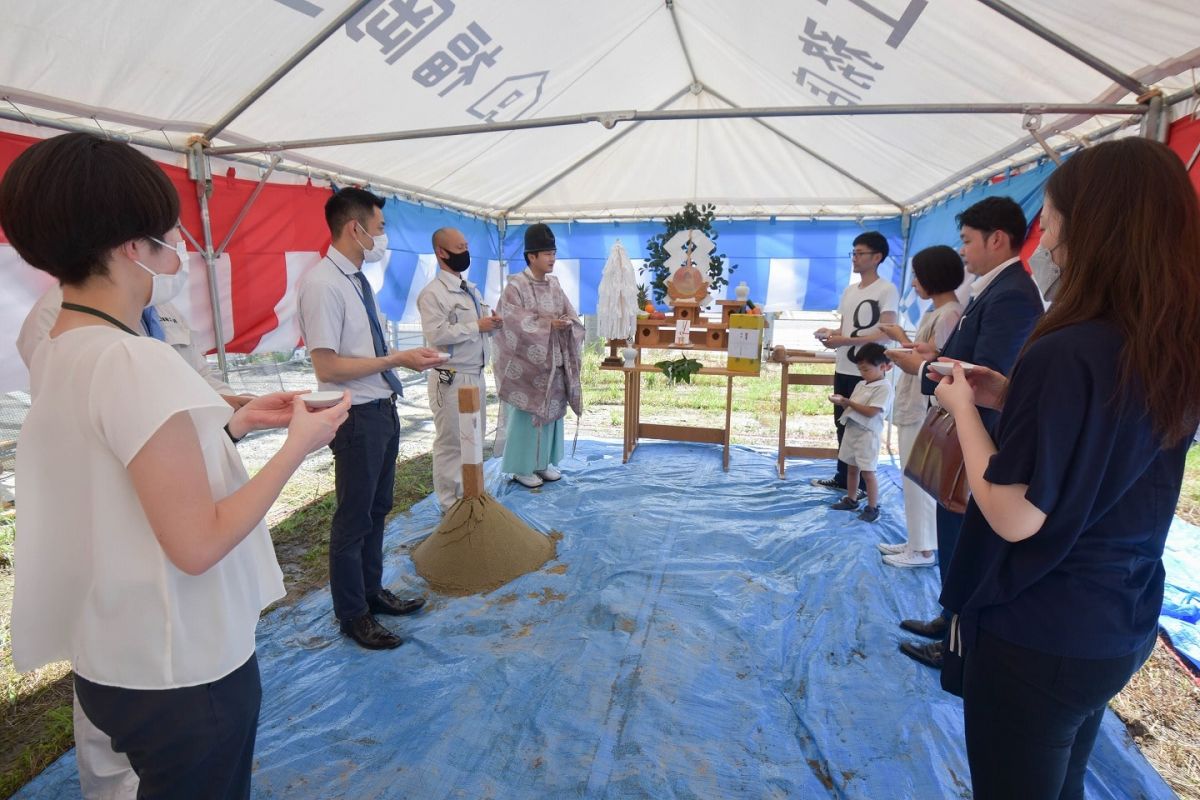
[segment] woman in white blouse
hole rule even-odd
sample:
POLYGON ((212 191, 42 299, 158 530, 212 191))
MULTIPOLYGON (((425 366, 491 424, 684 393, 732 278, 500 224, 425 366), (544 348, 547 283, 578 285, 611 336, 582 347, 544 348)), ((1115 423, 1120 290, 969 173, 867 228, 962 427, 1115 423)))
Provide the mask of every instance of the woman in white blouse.
POLYGON ((310 413, 293 393, 268 394, 234 412, 167 344, 136 333, 143 308, 173 295, 186 280, 186 252, 177 229, 179 197, 161 169, 136 149, 87 134, 68 134, 37 143, 15 159, 0 183, 0 224, 23 260, 57 278, 63 286, 63 309, 49 335, 34 351, 30 372, 33 402, 17 445, 21 484, 12 626, 14 663, 22 671, 65 658, 74 667, 76 696, 88 718, 129 761, 140 780, 138 797, 205 798, 248 797, 261 689, 255 655, 255 629, 261 609, 283 595, 282 576, 262 517, 306 454, 328 443, 346 416, 349 399, 330 409, 310 413), (252 430, 288 425, 286 443, 255 477, 249 480, 232 443, 252 430))
MULTIPOLYGON (((910 339, 899 325, 887 324, 880 326, 884 333, 904 346, 929 345, 939 351, 954 330, 963 310, 954 292, 964 280, 964 267, 960 255, 951 247, 939 245, 920 250, 912 259, 912 285, 919 298, 932 300, 932 305, 919 320, 914 339, 910 339)), ((934 499, 906 477, 902 483, 908 539, 904 544, 878 544, 885 563, 895 567, 911 568, 936 565, 936 504, 934 499)), ((927 413, 930 399, 921 393, 921 376, 902 372, 897 380, 892 420, 898 432, 901 463, 905 463, 927 413)))

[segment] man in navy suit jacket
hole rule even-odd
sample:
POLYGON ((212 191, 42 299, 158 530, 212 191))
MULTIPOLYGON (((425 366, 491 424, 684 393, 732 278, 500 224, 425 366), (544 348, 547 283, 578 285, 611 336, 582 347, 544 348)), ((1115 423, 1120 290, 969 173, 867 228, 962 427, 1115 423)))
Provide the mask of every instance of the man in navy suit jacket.
MULTIPOLYGON (((1007 375, 1044 308, 1039 290, 1018 256, 1027 231, 1025 216, 1020 206, 1009 197, 991 197, 974 204, 955 218, 960 227, 961 253, 967 270, 976 276, 971 288, 971 298, 954 333, 950 337, 939 355, 987 367, 1007 375)), ((927 644, 903 643, 900 648, 906 655, 935 668, 941 668, 943 647, 942 639, 948 627, 948 620, 944 612, 931 621, 905 620, 900 624, 903 629, 937 640, 927 644)), ((952 513, 939 505, 937 511, 938 564, 943 583, 957 542, 964 515, 952 513)), ((892 358, 906 371, 922 375, 922 393, 932 395, 937 382, 926 377, 927 367, 921 354, 898 354, 892 358)), ((998 420, 999 412, 980 408, 982 420, 990 432, 998 420)))

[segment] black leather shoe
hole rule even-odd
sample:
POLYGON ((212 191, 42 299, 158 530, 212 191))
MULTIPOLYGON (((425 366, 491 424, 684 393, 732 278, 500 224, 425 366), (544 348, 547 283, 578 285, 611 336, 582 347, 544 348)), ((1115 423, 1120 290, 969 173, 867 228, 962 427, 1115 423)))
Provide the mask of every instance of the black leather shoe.
POLYGON ((940 616, 928 622, 917 620, 904 620, 899 624, 902 629, 930 639, 942 640, 948 627, 948 621, 943 617, 940 616))
POLYGON ((920 644, 905 642, 900 645, 901 652, 920 663, 941 671, 943 664, 943 643, 939 642, 920 644))
POLYGON ((379 593, 368 599, 369 610, 372 614, 393 615, 405 615, 414 613, 422 608, 426 602, 423 597, 412 597, 401 599, 387 589, 381 589, 379 593))
POLYGON ((404 640, 379 624, 371 614, 366 613, 350 621, 343 621, 339 623, 341 631, 364 648, 375 650, 391 649, 399 647, 404 640))

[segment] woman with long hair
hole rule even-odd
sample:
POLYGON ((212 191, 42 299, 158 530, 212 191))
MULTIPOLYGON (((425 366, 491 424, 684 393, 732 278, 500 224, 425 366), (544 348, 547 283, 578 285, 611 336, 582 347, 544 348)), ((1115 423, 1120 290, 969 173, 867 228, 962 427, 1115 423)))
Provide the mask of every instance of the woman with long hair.
MULTIPOLYGON (((1200 417, 1200 312, 1200 210, 1181 160, 1163 144, 1132 137, 1091 147, 1075 154, 1050 177, 1042 213, 1043 243, 1061 269, 1060 294, 1030 336, 1008 381, 990 370, 958 366, 936 389, 937 399, 955 416, 972 496, 941 599, 954 613, 948 649, 960 658, 967 748, 976 800, 992 798, 1082 798, 1086 767, 1106 705, 1145 661, 1154 646, 1164 586, 1163 549, 1181 487, 1186 452, 1200 417), (1002 410, 994 444, 980 422, 976 404, 1002 410)), ((953 685, 949 656, 942 684, 953 685)))
POLYGON ((130 146, 86 134, 68 134, 36 143, 14 160, 0 183, 0 225, 23 260, 59 279, 63 290, 62 310, 49 334, 33 351, 30 367, 32 403, 17 445, 21 488, 17 527, 12 631, 14 663, 20 671, 67 659, 74 669, 74 691, 87 720, 111 739, 111 750, 125 755, 139 779, 138 797, 247 798, 261 694, 254 633, 261 610, 283 594, 282 576, 262 517, 306 454, 328 443, 347 414, 348 398, 326 411, 308 412, 295 392, 265 395, 234 411, 168 344, 138 333, 143 308, 162 302, 179 290, 187 257, 178 229, 179 198, 160 167, 130 146), (289 434, 282 448, 249 480, 232 443, 252 430, 287 425, 289 434))

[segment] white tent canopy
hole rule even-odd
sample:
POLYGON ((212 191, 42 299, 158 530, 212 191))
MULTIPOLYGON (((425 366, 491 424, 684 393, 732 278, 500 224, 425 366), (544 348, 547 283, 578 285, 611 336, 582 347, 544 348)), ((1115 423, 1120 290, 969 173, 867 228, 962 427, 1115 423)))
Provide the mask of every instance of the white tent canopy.
POLYGON ((0 126, 27 131, 22 122, 81 123, 183 151, 191 135, 206 135, 216 147, 512 123, 631 111, 726 113, 733 109, 793 109, 787 116, 575 124, 282 150, 284 167, 369 182, 379 188, 476 214, 513 219, 659 216, 689 201, 714 201, 725 215, 895 214, 928 201, 941 191, 1042 151, 1022 127, 1024 105, 1122 105, 1127 110, 1103 115, 1044 113, 1040 128, 1056 145, 1143 117, 1137 96, 1150 86, 1171 95, 1194 86, 1193 68, 1200 64, 1200 18, 1193 0, 1013 0, 820 0, 799 5, 792 0, 614 0, 605 3, 553 0, 339 0, 145 0, 4 1, 0 34, 0 126), (904 113, 855 113, 881 106, 913 106, 904 113), (964 104, 960 114, 934 113, 933 104, 964 104), (993 103, 1012 106, 1006 114, 986 113, 993 103))

